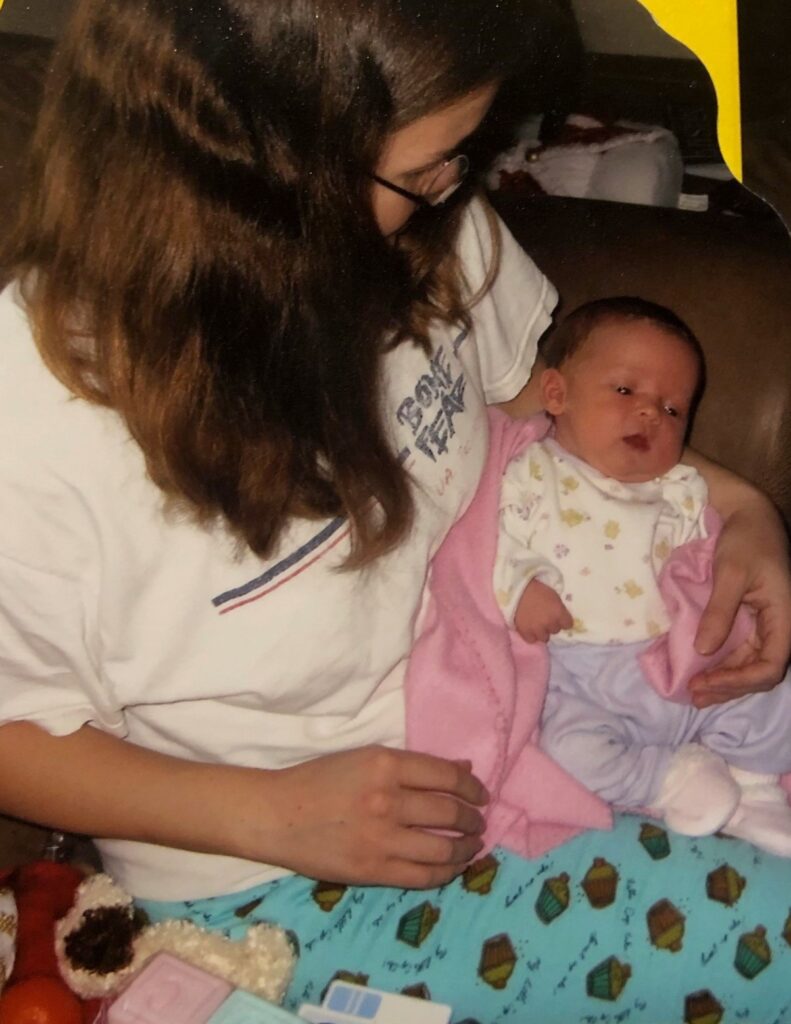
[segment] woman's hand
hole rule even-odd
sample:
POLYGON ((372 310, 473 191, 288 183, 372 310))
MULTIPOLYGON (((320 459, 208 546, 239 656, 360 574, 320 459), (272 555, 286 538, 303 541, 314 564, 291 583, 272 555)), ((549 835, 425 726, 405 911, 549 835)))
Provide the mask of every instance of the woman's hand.
POLYGON ((775 525, 773 518, 768 521, 757 514, 751 519, 731 517, 724 526, 715 554, 714 569, 714 590, 699 627, 695 643, 701 654, 716 651, 728 634, 738 605, 743 600, 756 614, 756 635, 716 667, 694 678, 689 684, 694 705, 701 708, 763 690, 769 690, 784 677, 791 648, 791 585, 786 544, 775 525))
POLYGON ((714 590, 700 623, 695 642, 696 649, 702 653, 714 653, 727 637, 740 602, 746 603, 756 614, 756 636, 716 667, 695 677, 689 685, 694 705, 701 708, 763 690, 769 690, 784 677, 791 649, 791 575, 786 534, 779 516, 767 498, 744 481, 693 453, 687 452, 683 461, 693 463, 703 474, 710 489, 712 502, 725 521, 717 546, 714 561, 714 590))
POLYGON ((482 847, 483 816, 477 808, 489 798, 482 784, 471 774, 469 762, 454 762, 424 754, 379 747, 368 747, 323 756, 274 773, 266 816, 265 856, 261 857, 311 877, 347 883, 388 885, 407 888, 431 888, 450 882, 482 847))

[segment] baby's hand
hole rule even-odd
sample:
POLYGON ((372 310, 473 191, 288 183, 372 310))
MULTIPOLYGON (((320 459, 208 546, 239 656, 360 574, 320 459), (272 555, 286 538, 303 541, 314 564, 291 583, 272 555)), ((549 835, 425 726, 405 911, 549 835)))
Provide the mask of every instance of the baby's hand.
POLYGON ((535 578, 525 587, 516 609, 514 624, 517 631, 529 643, 546 642, 550 636, 562 630, 571 628, 573 624, 572 616, 555 590, 535 578))

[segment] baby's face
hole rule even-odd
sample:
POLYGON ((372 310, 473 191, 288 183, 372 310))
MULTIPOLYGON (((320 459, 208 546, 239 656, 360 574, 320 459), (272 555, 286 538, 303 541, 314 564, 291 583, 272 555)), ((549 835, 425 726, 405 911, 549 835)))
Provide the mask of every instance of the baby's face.
POLYGON ((574 356, 559 370, 547 370, 541 379, 546 409, 555 416, 555 434, 559 444, 606 475, 624 482, 643 482, 662 475, 679 461, 699 371, 696 357, 684 341, 648 320, 612 321, 597 326, 574 356))

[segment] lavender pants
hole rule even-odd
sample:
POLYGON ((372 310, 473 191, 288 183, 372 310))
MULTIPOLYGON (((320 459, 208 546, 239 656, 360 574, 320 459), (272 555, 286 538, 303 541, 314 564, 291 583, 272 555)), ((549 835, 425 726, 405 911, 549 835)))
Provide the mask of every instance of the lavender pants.
POLYGON ((656 693, 641 671, 637 658, 652 641, 613 646, 550 643, 550 670, 548 690, 541 723, 541 747, 577 779, 608 802, 624 808, 649 807, 658 792, 672 753, 685 743, 698 742, 722 756, 730 764, 746 770, 776 774, 791 771, 791 681, 788 676, 772 690, 701 710, 667 701, 656 693))

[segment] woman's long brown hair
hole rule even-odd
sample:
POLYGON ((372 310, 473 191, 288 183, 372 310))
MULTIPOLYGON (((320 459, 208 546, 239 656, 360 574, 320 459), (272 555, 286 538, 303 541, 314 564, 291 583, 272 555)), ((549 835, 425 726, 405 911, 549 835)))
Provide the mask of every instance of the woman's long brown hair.
POLYGON ((514 4, 498 0, 194 0, 81 0, 55 58, 34 143, 30 182, 8 259, 22 281, 37 343, 50 370, 77 396, 118 410, 144 454, 150 476, 166 495, 205 524, 221 518, 239 539, 261 556, 270 553, 288 516, 348 515, 354 527, 351 564, 363 564, 394 545, 407 530, 413 510, 408 482, 388 442, 380 417, 379 368, 386 347, 412 338, 425 345, 431 320, 460 321, 467 315, 453 244, 460 212, 415 224, 396 247, 382 237, 372 216, 369 177, 387 134, 503 75, 525 47, 516 28, 514 4))

